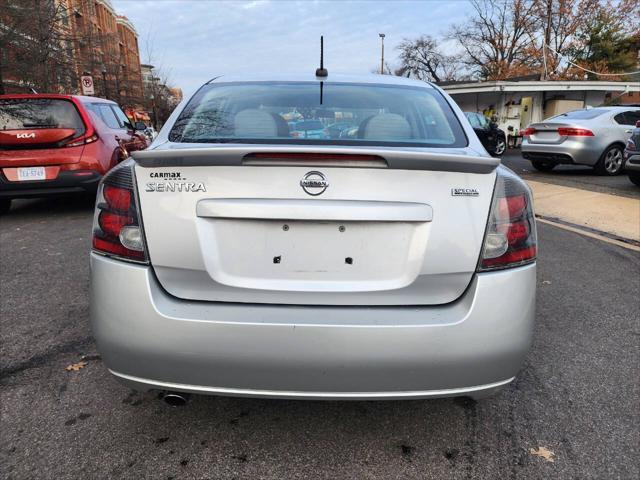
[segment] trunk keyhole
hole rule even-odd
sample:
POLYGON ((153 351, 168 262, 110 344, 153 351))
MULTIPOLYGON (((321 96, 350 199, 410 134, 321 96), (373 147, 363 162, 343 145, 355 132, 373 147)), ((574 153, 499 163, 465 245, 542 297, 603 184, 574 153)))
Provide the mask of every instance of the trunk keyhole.
POLYGON ((353 263, 353 258, 351 257, 346 257, 345 259, 345 263, 349 265, 352 265, 353 263))
POLYGON ((274 257, 273 258, 273 263, 276 264, 280 264, 281 262, 281 256, 276 256, 274 257))

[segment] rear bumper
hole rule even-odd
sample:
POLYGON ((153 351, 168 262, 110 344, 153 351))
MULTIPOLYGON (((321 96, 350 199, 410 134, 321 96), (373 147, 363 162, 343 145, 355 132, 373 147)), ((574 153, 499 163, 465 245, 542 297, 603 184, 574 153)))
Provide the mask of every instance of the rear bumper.
POLYGON ((0 174, 0 198, 17 198, 40 197, 59 194, 80 193, 95 193, 98 185, 102 176, 99 172, 91 170, 61 170, 55 179, 24 182, 16 182, 8 181, 4 176, 0 174))
POLYGON ((158 284, 150 267, 128 264, 92 254, 91 317, 92 329, 105 364, 120 381, 136 389, 176 390, 206 394, 286 398, 355 399, 423 398, 462 395, 481 396, 491 393, 511 381, 518 371, 530 346, 534 321, 536 268, 532 265, 506 271, 478 274, 463 297, 451 304, 432 307, 332 307, 242 304, 184 301, 167 295, 158 284))
POLYGON ((530 160, 539 160, 552 162, 558 164, 579 164, 593 166, 597 163, 605 147, 593 142, 591 136, 586 139, 574 140, 567 139, 560 144, 549 144, 531 143, 525 140, 522 144, 521 149, 523 158, 530 160))
POLYGON ((625 153, 626 161, 625 159, 624 170, 627 171, 640 172, 640 153, 629 154, 627 150, 625 153))

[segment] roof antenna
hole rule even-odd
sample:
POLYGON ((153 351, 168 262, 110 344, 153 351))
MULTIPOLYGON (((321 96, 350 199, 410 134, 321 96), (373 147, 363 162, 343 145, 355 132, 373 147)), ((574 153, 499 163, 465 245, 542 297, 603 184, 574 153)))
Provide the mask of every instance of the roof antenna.
POLYGON ((316 69, 315 73, 317 77, 327 77, 328 75, 328 70, 324 68, 323 63, 323 36, 321 36, 321 42, 320 48, 321 46, 320 57, 320 68, 316 69))

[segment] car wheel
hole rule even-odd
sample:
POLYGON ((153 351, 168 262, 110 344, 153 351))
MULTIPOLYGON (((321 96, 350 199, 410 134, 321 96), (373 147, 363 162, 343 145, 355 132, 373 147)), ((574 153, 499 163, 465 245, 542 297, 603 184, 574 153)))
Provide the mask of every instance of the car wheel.
POLYGON ((8 213, 10 209, 11 205, 11 199, 0 199, 0 215, 8 213))
POLYGON ((499 157, 503 155, 506 149, 506 141, 504 137, 499 137, 497 141, 495 149, 493 153, 493 156, 499 157))
POLYGON ((600 175, 614 176, 621 173, 623 164, 623 155, 622 148, 614 144, 605 150, 595 167, 596 172, 600 175))
POLYGON ((629 180, 637 186, 640 187, 640 172, 628 172, 629 180))
POLYGON ((538 160, 532 160, 531 162, 533 167, 537 170, 540 171, 544 172, 548 172, 554 169, 556 165, 556 164, 551 162, 538 160))

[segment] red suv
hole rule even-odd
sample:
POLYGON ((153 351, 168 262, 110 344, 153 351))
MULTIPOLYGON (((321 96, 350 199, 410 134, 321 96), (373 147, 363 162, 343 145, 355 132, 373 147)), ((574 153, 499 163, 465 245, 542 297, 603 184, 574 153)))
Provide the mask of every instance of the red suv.
POLYGON ((13 198, 35 197, 61 193, 84 192, 95 192, 99 181, 106 172, 126 157, 130 151, 145 149, 148 145, 145 135, 137 132, 117 103, 108 100, 92 97, 50 94, 0 95, 0 213, 8 211, 13 198))

